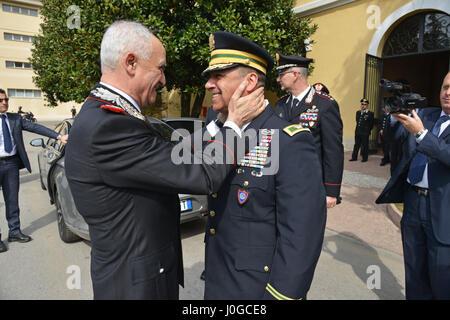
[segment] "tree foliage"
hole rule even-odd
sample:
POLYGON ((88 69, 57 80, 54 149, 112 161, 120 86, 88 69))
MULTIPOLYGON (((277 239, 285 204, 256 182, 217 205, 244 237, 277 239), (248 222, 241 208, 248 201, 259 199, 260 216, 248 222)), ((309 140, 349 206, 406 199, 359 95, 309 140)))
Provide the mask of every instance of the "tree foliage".
MULTIPOLYGON (((189 115, 190 95, 195 95, 197 99, 191 115, 198 116, 204 95, 204 84, 206 79, 201 76, 201 72, 207 67, 210 55, 208 41, 211 32, 221 30, 233 32, 256 42, 265 48, 275 57, 275 52, 279 51, 285 54, 298 54, 304 52, 304 41, 314 33, 317 27, 308 19, 297 19, 292 12, 292 0, 153 0, 47 0, 43 2, 41 32, 36 38, 31 59, 36 75, 33 80, 44 93, 51 105, 69 101, 82 102, 100 77, 99 53, 102 36, 107 27, 116 20, 123 19, 139 21, 155 31, 166 47, 168 64, 166 69, 167 89, 179 89, 181 93, 182 116, 189 115), (68 24, 71 15, 66 9, 74 5, 79 8, 80 28, 69 29, 68 24)), ((274 71, 268 75, 267 88, 275 91, 279 88, 275 80, 276 75, 274 71)))

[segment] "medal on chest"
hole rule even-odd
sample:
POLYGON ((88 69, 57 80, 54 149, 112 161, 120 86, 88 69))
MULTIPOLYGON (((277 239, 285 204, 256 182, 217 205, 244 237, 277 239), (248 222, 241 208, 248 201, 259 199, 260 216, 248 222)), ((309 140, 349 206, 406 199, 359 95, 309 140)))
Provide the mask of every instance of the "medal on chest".
POLYGON ((319 117, 319 109, 314 105, 313 104, 312 108, 306 110, 306 112, 301 113, 299 117, 300 124, 301 123, 307 123, 307 127, 313 127, 316 122, 318 121, 319 117))
POLYGON ((266 129, 262 129, 261 132, 258 144, 253 148, 240 160, 239 165, 245 167, 249 167, 262 169, 267 164, 267 160, 270 146, 272 139, 272 134, 273 134, 272 130, 266 129))

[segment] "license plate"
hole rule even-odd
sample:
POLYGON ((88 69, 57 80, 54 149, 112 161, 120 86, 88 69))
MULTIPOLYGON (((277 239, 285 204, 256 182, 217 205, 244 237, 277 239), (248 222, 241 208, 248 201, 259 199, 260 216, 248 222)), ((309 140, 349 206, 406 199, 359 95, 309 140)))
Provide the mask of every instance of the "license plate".
POLYGON ((180 201, 181 212, 192 210, 192 203, 190 199, 186 199, 188 200, 184 200, 180 201))

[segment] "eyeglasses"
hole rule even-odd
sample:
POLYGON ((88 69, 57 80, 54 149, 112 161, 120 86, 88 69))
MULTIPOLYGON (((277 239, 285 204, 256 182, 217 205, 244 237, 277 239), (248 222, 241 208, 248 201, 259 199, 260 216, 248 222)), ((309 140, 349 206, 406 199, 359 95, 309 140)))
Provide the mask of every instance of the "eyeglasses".
POLYGON ((9 101, 9 98, 3 98, 5 99, 0 98, 0 103, 4 101, 7 102, 9 101))
POLYGON ((279 73, 277 77, 277 78, 281 78, 282 77, 286 74, 296 72, 294 71, 287 71, 285 72, 279 73))

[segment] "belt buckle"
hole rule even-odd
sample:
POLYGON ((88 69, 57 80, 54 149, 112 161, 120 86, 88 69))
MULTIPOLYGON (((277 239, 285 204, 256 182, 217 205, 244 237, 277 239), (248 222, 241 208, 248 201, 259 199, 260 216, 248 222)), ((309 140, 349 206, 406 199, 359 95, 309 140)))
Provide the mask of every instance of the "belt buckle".
POLYGON ((417 193, 420 195, 422 195, 426 197, 428 196, 429 192, 428 190, 424 189, 417 189, 417 193))

